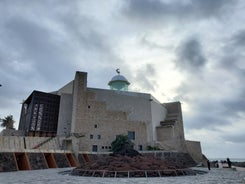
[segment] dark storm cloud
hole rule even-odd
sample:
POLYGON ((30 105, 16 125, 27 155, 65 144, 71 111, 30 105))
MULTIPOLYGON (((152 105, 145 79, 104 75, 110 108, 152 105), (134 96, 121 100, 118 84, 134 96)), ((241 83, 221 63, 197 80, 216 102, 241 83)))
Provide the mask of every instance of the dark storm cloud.
POLYGON ((232 7, 227 5, 235 4, 236 1, 224 0, 204 0, 206 1, 201 0, 179 1, 172 1, 166 2, 163 0, 128 0, 125 6, 124 10, 126 15, 143 21, 158 21, 172 19, 178 20, 189 19, 205 19, 209 17, 212 17, 220 15, 230 7, 232 7))
MULTIPOLYGON (((245 73, 243 62, 241 62, 243 57, 241 52, 244 47, 244 31, 239 31, 229 38, 225 39, 222 42, 226 44, 222 51, 216 59, 216 61, 212 63, 212 69, 210 72, 207 68, 203 67, 207 61, 200 50, 200 45, 195 41, 188 41, 181 45, 177 53, 178 57, 177 64, 181 65, 181 58, 188 61, 192 61, 191 56, 195 55, 200 56, 198 61, 195 67, 191 67, 192 71, 196 68, 203 68, 202 72, 197 74, 203 77, 197 77, 195 72, 191 72, 186 76, 186 80, 182 82, 178 89, 179 96, 176 96, 176 99, 180 99, 189 104, 193 113, 187 117, 185 125, 190 128, 201 128, 214 129, 240 121, 245 112, 245 88, 243 84, 244 83, 245 73), (189 54, 191 53, 200 53, 198 54, 189 54)), ((195 66, 190 62, 186 62, 189 70, 191 66, 195 66)), ((186 68, 186 63, 185 62, 182 68, 186 68)))
POLYGON ((198 39, 194 38, 193 38, 185 40, 176 50, 177 54, 176 67, 182 70, 182 69, 193 70, 193 71, 201 69, 205 64, 206 63, 206 59, 203 52, 202 47, 198 39))
MULTIPOLYGON (((25 98, 34 90, 39 90, 47 92, 56 90, 69 81, 73 79, 75 70, 87 71, 92 74, 96 70, 98 71, 98 67, 102 70, 109 70, 108 67, 111 61, 115 62, 119 61, 113 53, 110 45, 107 40, 109 40, 107 36, 101 33, 101 28, 93 17, 88 17, 82 14, 78 1, 45 1, 41 3, 36 1, 16 1, 0 1, 0 8, 0 82, 3 86, 0 89, 0 101, 1 107, 0 117, 4 111, 12 111, 19 112, 19 103, 25 98), (97 63, 96 67, 92 67, 92 63, 97 63)), ((103 79, 98 72, 94 75, 99 79, 103 79)))
POLYGON ((37 75, 42 73, 45 80, 50 81, 54 81, 60 78, 54 74, 58 73, 63 72, 67 69, 69 69, 69 62, 65 63, 68 58, 64 54, 65 50, 61 47, 55 43, 54 34, 47 28, 43 25, 37 22, 19 17, 20 18, 16 18, 10 19, 6 24, 6 36, 8 36, 9 42, 9 47, 10 45, 14 51, 20 55, 19 59, 21 63, 26 63, 31 62, 33 66, 32 66, 37 75), (61 64, 64 65, 65 69, 62 69, 57 66, 61 64))
POLYGON ((228 114, 232 117, 238 117, 240 112, 241 113, 245 113, 245 86, 243 85, 245 76, 245 69, 243 58, 244 58, 243 54, 245 46, 245 30, 241 30, 230 37, 223 51, 222 56, 217 64, 217 68, 222 71, 226 72, 229 77, 232 82, 228 83, 230 85, 226 87, 232 88, 234 92, 233 96, 228 98, 221 103, 226 107, 226 111, 224 111, 224 114, 228 114))
POLYGON ((54 1, 45 5, 37 3, 32 3, 25 6, 21 3, 18 2, 8 8, 13 10, 12 16, 6 19, 3 25, 3 29, 2 34, 5 36, 1 38, 2 42, 7 47, 0 47, 0 51, 6 52, 6 48, 11 51, 7 54, 10 61, 7 62, 5 57, 5 63, 12 63, 14 62, 10 60, 14 60, 18 59, 19 63, 27 65, 31 62, 32 72, 36 74, 33 76, 38 76, 50 83, 65 81, 65 74, 70 73, 72 75, 75 70, 79 69, 74 67, 77 65, 78 60, 74 60, 74 56, 80 55, 82 61, 78 64, 85 67, 87 62, 97 62, 99 57, 101 64, 111 60, 116 60, 116 58, 111 51, 110 45, 108 44, 106 36, 99 33, 96 29, 96 22, 92 19, 80 14, 76 1, 68 3, 65 1, 60 4, 56 1, 54 1), (46 12, 48 7, 52 7, 52 11, 46 12), (46 15, 39 16, 44 10, 46 15), (18 9, 14 8, 18 5, 18 9))

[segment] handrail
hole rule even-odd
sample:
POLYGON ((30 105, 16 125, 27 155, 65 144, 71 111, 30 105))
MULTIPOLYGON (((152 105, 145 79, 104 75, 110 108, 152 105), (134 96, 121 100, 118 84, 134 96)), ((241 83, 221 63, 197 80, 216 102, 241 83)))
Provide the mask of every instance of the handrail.
POLYGON ((51 140, 55 138, 56 137, 51 137, 47 139, 33 147, 32 149, 36 149, 40 147, 51 140))
MULTIPOLYGON (((138 177, 147 177, 145 178, 152 177, 158 177, 175 176, 179 176, 190 175, 190 174, 194 175, 196 174, 193 170, 189 169, 174 169, 156 170, 137 170, 119 171, 100 170, 94 170, 78 169, 79 173, 80 176, 89 177, 107 177, 116 178, 125 177, 129 178, 138 177)), ((74 172, 73 175, 76 175, 76 172, 74 172)))

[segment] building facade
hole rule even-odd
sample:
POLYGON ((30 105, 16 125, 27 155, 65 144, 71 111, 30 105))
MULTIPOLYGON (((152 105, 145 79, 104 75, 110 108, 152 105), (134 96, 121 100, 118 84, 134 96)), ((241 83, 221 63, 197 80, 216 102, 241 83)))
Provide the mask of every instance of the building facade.
MULTIPOLYGON (((24 103, 22 109, 20 126, 19 130, 28 130, 30 135, 34 135, 33 130, 36 136, 43 136, 43 130, 47 131, 52 129, 53 133, 60 137, 63 137, 63 144, 65 144, 67 149, 71 149, 76 152, 82 151, 103 152, 110 151, 111 142, 120 134, 127 135, 133 142, 136 150, 146 150, 148 146, 157 147, 162 150, 187 152, 192 145, 191 141, 186 144, 184 132, 181 106, 181 102, 161 103, 150 94, 146 93, 139 93, 122 90, 112 90, 114 88, 127 89, 129 82, 124 77, 113 77, 112 79, 119 79, 120 85, 113 81, 108 82, 115 86, 110 86, 111 90, 92 88, 87 88, 87 73, 83 72, 76 72, 75 78, 70 82, 52 94, 39 92, 33 92, 24 103), (52 102, 56 104, 52 106, 55 113, 49 115, 57 118, 56 127, 54 121, 47 121, 51 128, 43 121, 46 116, 42 116, 40 125, 38 120, 40 112, 44 113, 49 111, 46 102, 50 100, 37 101, 37 97, 48 95, 50 98, 54 98, 52 102), (126 80, 125 86, 122 83, 124 79, 126 80), (36 105, 40 110, 35 111, 36 105)), ((197 142, 195 142, 195 147, 198 147, 197 142)))

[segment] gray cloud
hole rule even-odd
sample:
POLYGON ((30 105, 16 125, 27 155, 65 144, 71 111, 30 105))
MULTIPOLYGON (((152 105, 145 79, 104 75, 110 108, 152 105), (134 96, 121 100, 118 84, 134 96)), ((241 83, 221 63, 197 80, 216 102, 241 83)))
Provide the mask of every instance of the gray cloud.
POLYGON ((231 45, 237 47, 242 47, 244 50, 245 46, 245 30, 241 30, 234 35, 233 36, 231 39, 231 45))
POLYGON ((236 133, 231 133, 227 134, 227 133, 225 134, 221 137, 224 137, 222 138, 230 142, 237 143, 245 143, 245 134, 243 133, 238 133, 240 134, 236 133))
MULTIPOLYGON (((44 6, 39 3, 31 3, 25 6, 24 3, 20 3, 18 2, 8 8, 13 10, 12 16, 4 20, 3 29, 4 38, 0 38, 4 44, 0 46, 0 52, 6 52, 6 47, 12 52, 6 54, 4 65, 9 67, 9 63, 13 63, 17 60, 20 65, 25 65, 31 68, 27 76, 35 76, 39 82, 39 87, 41 81, 45 81, 51 84, 56 83, 62 83, 62 81, 67 80, 67 74, 73 75, 74 71, 84 66, 89 70, 92 68, 87 63, 95 62, 99 59, 101 64, 109 65, 111 60, 115 62, 118 60, 111 50, 111 46, 108 42, 107 36, 97 31, 98 27, 96 22, 93 18, 89 18, 84 15, 81 15, 78 4, 77 2, 65 2, 59 3, 53 0, 52 3, 48 3, 44 6), (47 7, 53 7, 51 12, 47 12, 47 7), (46 13, 42 18, 38 15, 45 11, 46 13), (79 55, 80 59, 75 59, 73 58, 79 55), (36 77, 40 75, 40 79, 36 77), (9 58, 7 62, 6 58, 9 58)), ((20 71, 22 75, 25 73, 20 71)))
POLYGON ((147 36, 148 35, 144 35, 139 41, 139 44, 147 47, 147 48, 152 50, 155 49, 166 50, 164 51, 168 50, 169 51, 173 49, 173 45, 168 46, 164 46, 158 43, 155 43, 155 42, 148 39, 147 36))
POLYGON ((203 0, 179 1, 168 1, 170 2, 159 0, 128 0, 124 8, 125 14, 131 18, 137 19, 143 22, 148 21, 153 21, 153 22, 172 19, 173 20, 187 20, 192 19, 190 20, 201 19, 207 19, 207 17, 215 17, 220 15, 223 13, 227 12, 227 8, 233 8, 227 5, 232 5, 236 3, 236 1, 222 0, 207 0, 203 1, 203 0))
POLYGON ((198 39, 192 38, 187 40, 186 40, 178 47, 176 51, 177 53, 176 67, 181 69, 193 70, 193 72, 196 70, 200 70, 205 64, 206 63, 206 59, 203 53, 201 44, 200 43, 198 39))
POLYGON ((243 31, 239 31, 227 39, 222 41, 227 44, 226 45, 215 62, 211 65, 212 67, 210 71, 204 67, 208 60, 203 56, 200 44, 194 40, 188 40, 182 44, 177 51, 177 55, 178 59, 176 64, 180 66, 183 69, 188 69, 189 73, 185 80, 180 85, 177 90, 179 94, 174 98, 179 99, 191 106, 192 113, 186 117, 186 126, 190 128, 200 128, 215 129, 221 126, 228 125, 240 120, 245 113, 245 88, 242 84, 245 77, 245 70, 240 61, 242 57, 236 53, 243 45, 243 31), (203 72, 198 72, 199 78, 196 74, 196 69, 201 68, 203 72), (200 58, 196 60, 191 58, 200 58))
POLYGON ((245 73, 245 67, 243 63, 243 51, 245 47, 245 31, 243 30, 239 30, 238 32, 231 36, 232 37, 228 39, 226 46, 225 46, 223 51, 222 56, 218 62, 217 63, 216 67, 220 70, 226 73, 227 78, 223 80, 227 80, 229 81, 225 81, 230 86, 225 87, 229 88, 233 89, 233 96, 228 98, 222 102, 222 105, 227 108, 224 112, 225 115, 229 115, 235 118, 239 116, 239 113, 245 113, 245 88, 243 84, 244 83, 245 73))
MULTIPOLYGON (((30 75, 37 76, 42 75, 41 79, 51 83, 59 80, 60 79, 65 79, 61 76, 59 76, 56 74, 65 73, 70 67, 68 57, 66 57, 64 48, 61 46, 56 44, 54 40, 54 35, 45 25, 25 19, 20 17, 11 19, 6 23, 6 30, 5 35, 8 36, 4 39, 9 39, 9 47, 11 47, 12 52, 16 53, 17 56, 13 55, 12 56, 10 63, 15 63, 14 61, 19 62, 16 64, 25 66, 30 68, 30 71, 26 71, 30 75), (59 68, 62 64, 65 68, 59 68)), ((7 40, 3 40, 6 42, 7 44, 7 40)), ((10 55, 14 53, 9 53, 10 55)))
POLYGON ((207 129, 216 130, 221 126, 227 125, 231 123, 235 116, 227 113, 227 106, 225 106, 223 101, 219 100, 218 97, 221 93, 218 91, 212 91, 206 92, 205 88, 209 88, 211 86, 205 86, 206 84, 201 85, 196 83, 202 83, 199 79, 196 81, 190 78, 195 76, 191 76, 188 78, 189 82, 185 82, 181 84, 177 90, 180 95, 175 97, 176 101, 180 100, 183 104, 188 104, 190 113, 183 114, 184 118, 185 126, 190 129, 199 129, 203 128, 207 129), (217 100, 216 98, 217 95, 217 100))
MULTIPOLYGON (((92 74, 99 68, 102 70, 108 71, 112 62, 119 62, 119 60, 112 50, 107 36, 100 32, 100 28, 94 18, 83 15, 79 9, 79 1, 70 2, 66 1, 48 1, 41 3, 34 1, 27 3, 23 1, 13 1, 10 3, 7 1, 0 1, 0 28, 0 82, 3 86, 0 89, 0 104, 4 104, 4 110, 0 106, 0 115, 7 110, 15 115, 15 119, 19 118, 16 112, 20 111, 19 103, 25 98, 34 90, 39 90, 48 92, 56 90, 72 79, 76 70, 86 71, 92 74)), ((102 81, 102 73, 94 75, 101 80, 93 80, 100 84, 105 83, 104 88, 107 81, 102 81)))

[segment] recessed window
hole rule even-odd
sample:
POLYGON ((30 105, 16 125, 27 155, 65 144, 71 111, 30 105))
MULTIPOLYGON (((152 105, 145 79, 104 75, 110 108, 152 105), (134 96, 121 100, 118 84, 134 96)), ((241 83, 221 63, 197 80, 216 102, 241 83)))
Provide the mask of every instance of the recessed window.
POLYGON ((104 149, 104 146, 102 146, 102 149, 104 149))
POLYGON ((93 145, 92 148, 92 149, 93 152, 97 152, 98 150, 98 146, 97 145, 93 145))
POLYGON ((141 151, 143 150, 143 146, 142 145, 138 145, 138 150, 141 151))
POLYGON ((105 149, 108 149, 107 145, 106 147, 105 145, 105 149))
POLYGON ((97 135, 97 139, 101 139, 101 135, 97 135))
POLYGON ((97 128, 99 126, 96 124, 95 123, 94 128, 97 128))
POLYGON ((135 132, 133 131, 128 131, 128 138, 131 140, 135 140, 135 132))
POLYGON ((109 149, 111 149, 111 146, 109 146, 109 149))
POLYGON ((93 139, 93 135, 91 133, 90 135, 90 139, 93 139))
POLYGON ((88 105, 89 110, 90 109, 90 105, 88 105))

